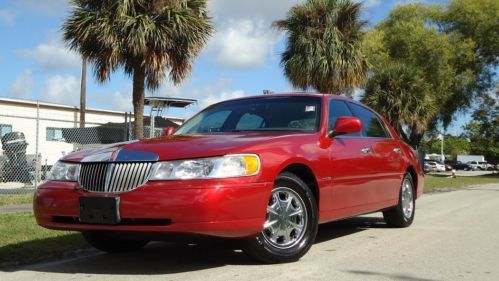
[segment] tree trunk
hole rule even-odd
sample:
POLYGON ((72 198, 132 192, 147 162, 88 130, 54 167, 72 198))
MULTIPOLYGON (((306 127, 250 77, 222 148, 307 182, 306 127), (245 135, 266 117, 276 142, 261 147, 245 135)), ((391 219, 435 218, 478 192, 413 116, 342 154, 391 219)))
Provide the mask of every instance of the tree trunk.
POLYGON ((144 138, 144 126, 143 122, 144 112, 145 83, 145 71, 143 67, 138 62, 134 68, 133 79, 133 95, 134 117, 134 125, 135 123, 134 130, 135 138, 140 139, 144 138))
POLYGON ((85 121, 86 105, 86 82, 87 62, 87 58, 83 56, 82 61, 82 69, 81 78, 80 99, 80 127, 83 128, 85 127, 86 119, 85 121))
POLYGON ((416 129, 414 126, 411 130, 411 132, 409 138, 410 143, 409 144, 415 148, 419 146, 424 136, 424 133, 416 133, 416 129))

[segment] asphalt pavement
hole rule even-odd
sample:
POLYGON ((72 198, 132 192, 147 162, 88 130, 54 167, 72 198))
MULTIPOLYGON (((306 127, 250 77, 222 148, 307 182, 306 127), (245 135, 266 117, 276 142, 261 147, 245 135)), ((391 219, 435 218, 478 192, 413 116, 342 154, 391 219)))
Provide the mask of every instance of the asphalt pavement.
POLYGON ((35 265, 11 272, 0 272, 0 280, 33 280, 42 281, 77 280, 229 280, 412 280, 420 281, 433 280, 499 280, 499 184, 489 184, 457 191, 426 195, 417 202, 417 212, 414 224, 408 229, 388 229, 379 214, 360 217, 321 226, 316 243, 308 254, 298 262, 288 264, 264 265, 254 263, 239 251, 221 244, 198 246, 162 243, 154 243, 139 252, 123 254, 104 254, 96 251, 79 258, 46 264, 35 265))

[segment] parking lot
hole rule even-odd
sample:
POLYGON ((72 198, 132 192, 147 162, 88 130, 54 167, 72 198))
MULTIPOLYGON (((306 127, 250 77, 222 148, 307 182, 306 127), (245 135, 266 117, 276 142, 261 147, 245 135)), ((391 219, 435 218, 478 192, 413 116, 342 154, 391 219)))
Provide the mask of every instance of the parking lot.
POLYGON ((85 252, 82 257, 54 263, 32 266, 11 272, 0 273, 0 280, 45 280, 49 281, 68 280, 173 280, 499 280, 499 215, 496 208, 499 204, 499 184, 489 184, 456 191, 426 195, 418 201, 416 220, 412 227, 405 229, 387 229, 378 213, 321 226, 316 243, 308 254, 297 263, 274 265, 262 265, 254 263, 238 250, 234 250, 225 244, 217 244, 206 246, 193 246, 163 243, 155 243, 136 253, 110 255, 93 251, 85 252))

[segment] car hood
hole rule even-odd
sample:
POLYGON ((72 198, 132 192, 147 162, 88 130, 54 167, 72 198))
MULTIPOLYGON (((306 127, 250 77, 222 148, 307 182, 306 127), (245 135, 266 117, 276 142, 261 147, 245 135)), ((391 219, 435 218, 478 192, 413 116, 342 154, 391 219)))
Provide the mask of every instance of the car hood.
POLYGON ((67 155, 61 160, 71 162, 92 162, 121 161, 157 161, 174 160, 218 156, 237 153, 257 153, 258 147, 263 144, 282 145, 296 143, 293 139, 304 137, 304 133, 262 132, 253 132, 241 134, 195 135, 189 135, 169 136, 152 139, 113 144, 97 149, 84 150, 67 155))

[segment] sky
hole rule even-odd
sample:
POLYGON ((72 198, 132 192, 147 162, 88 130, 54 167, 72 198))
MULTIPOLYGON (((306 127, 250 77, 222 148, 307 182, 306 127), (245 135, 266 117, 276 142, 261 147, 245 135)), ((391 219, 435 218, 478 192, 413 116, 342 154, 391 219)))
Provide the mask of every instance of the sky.
MULTIPOLYGON (((285 35, 270 27, 273 21, 284 18, 288 9, 304 0, 254 0, 250 1, 222 0, 208 0, 210 13, 216 26, 216 32, 195 62, 192 74, 181 86, 174 87, 166 80, 156 92, 148 92, 147 96, 166 96, 199 99, 198 104, 185 110, 171 109, 166 115, 185 118, 213 103, 232 98, 261 94, 264 89, 274 92, 287 92, 296 91, 283 76, 280 64, 280 54, 284 51, 285 35)), ((1 0, 0 6, 0 97, 6 97, 44 101, 75 106, 79 105, 81 62, 79 55, 68 50, 63 43, 60 28, 71 9, 67 0, 1 0)), ((133 111, 131 100, 132 90, 131 79, 119 71, 113 74, 110 81, 103 84, 97 83, 93 77, 92 69, 90 66, 87 84, 87 106, 93 108, 127 111, 133 111)), ((371 27, 383 19, 395 5, 415 0, 363 0, 363 18, 368 21, 371 27)), ((450 131, 459 132, 467 117, 461 115, 450 131)))

